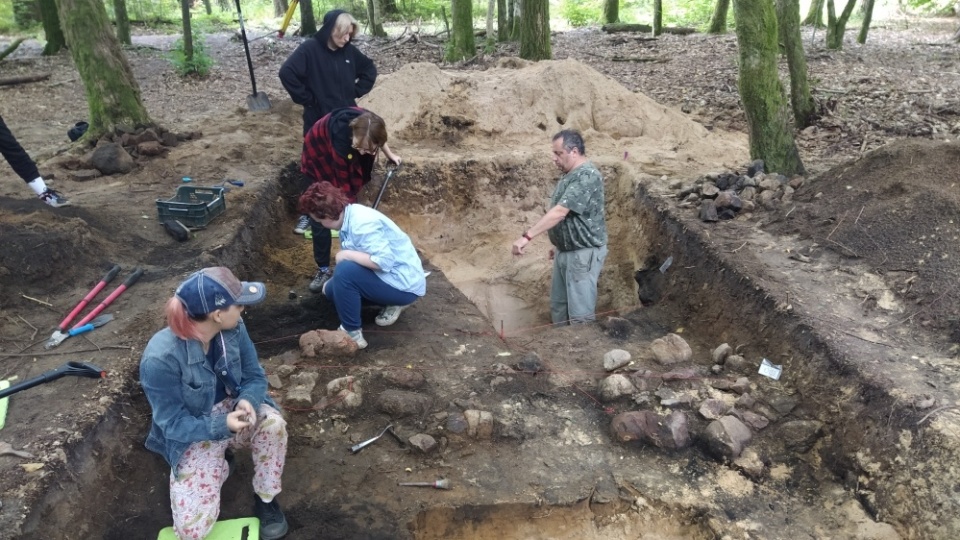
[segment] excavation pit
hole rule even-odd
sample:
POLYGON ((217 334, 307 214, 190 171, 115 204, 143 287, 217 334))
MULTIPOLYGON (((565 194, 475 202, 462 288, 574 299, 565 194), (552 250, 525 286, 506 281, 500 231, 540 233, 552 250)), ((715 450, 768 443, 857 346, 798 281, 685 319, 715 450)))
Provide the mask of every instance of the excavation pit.
MULTIPOLYGON (((580 104, 525 99, 540 92, 523 81, 542 79, 554 87, 583 77, 570 62, 547 63, 507 84, 510 74, 422 76, 427 67, 411 66, 412 78, 444 86, 422 104, 436 114, 391 111, 379 101, 408 162, 389 188, 381 209, 411 235, 431 270, 427 294, 388 331, 369 327, 370 348, 353 357, 302 357, 295 346, 302 331, 338 324, 328 305, 305 289, 313 270, 308 244, 289 232, 294 219, 288 194, 294 164, 230 194, 229 210, 191 244, 180 246, 144 225, 136 205, 68 210, 25 232, 9 268, 40 244, 48 245, 55 262, 79 257, 89 270, 100 252, 149 266, 137 309, 116 322, 131 353, 108 366, 117 375, 101 385, 49 385, 13 402, 6 436, 15 437, 31 422, 44 420, 44 402, 56 399, 103 405, 103 414, 85 422, 70 415, 29 449, 52 454, 39 476, 10 467, 8 475, 46 481, 42 499, 4 499, 4 518, 26 513, 21 538, 151 538, 169 523, 168 471, 161 459, 142 448, 150 413, 135 379, 139 348, 161 324, 160 307, 179 279, 199 265, 222 264, 269 284, 269 300, 245 314, 268 374, 316 372, 312 406, 286 407, 291 436, 281 502, 291 523, 290 538, 474 538, 528 531, 542 523, 581 539, 649 528, 667 537, 796 538, 955 538, 956 430, 953 352, 935 316, 927 334, 904 313, 883 313, 882 288, 895 289, 869 264, 815 244, 833 233, 857 237, 871 199, 890 200, 914 175, 913 155, 926 152, 926 163, 955 163, 955 145, 890 149, 828 175, 846 184, 797 192, 799 207, 708 226, 677 204, 672 182, 688 183, 713 169, 743 165, 743 140, 694 129, 677 113, 645 102, 621 107, 630 93, 597 98, 619 112, 640 110, 645 122, 633 122, 580 104), (545 243, 519 261, 509 255, 509 244, 543 211, 557 174, 545 149, 560 117, 585 131, 590 154, 606 176, 612 255, 601 279, 600 322, 582 327, 545 328, 548 267, 545 243), (467 120, 478 113, 471 93, 495 86, 526 89, 520 118, 530 131, 482 117, 451 131, 450 109, 467 120), (619 415, 641 411, 686 419, 690 445, 673 431, 644 442, 626 441, 613 427, 619 415), (619 397, 604 389, 604 355, 615 348, 628 352, 632 361, 617 372, 631 385, 619 397), (749 425, 750 437, 737 452, 710 428, 717 413, 749 425), (655 359, 652 343, 672 333, 690 346, 691 358, 668 366, 655 359), (325 394, 328 382, 350 376, 363 390, 363 401, 351 409, 325 394), (647 305, 639 309, 636 274, 672 257, 672 265, 655 281, 645 282, 647 305), (392 422, 405 445, 386 437, 355 455, 348 448, 379 432, 392 422), (863 196, 864 214, 845 218, 839 208, 847 191, 863 196), (129 231, 150 240, 142 251, 100 230, 129 231), (460 430, 469 410, 489 413, 487 429, 460 430), (449 479, 452 490, 406 488, 397 483, 449 479), (438 448, 422 455, 409 440, 419 434, 433 436, 438 448), (784 368, 777 381, 756 373, 764 358, 784 368), (891 184, 874 188, 881 165, 905 173, 881 177, 891 184), (716 349, 726 342, 738 359, 715 360, 716 349), (774 237, 768 232, 780 224, 794 237, 774 237), (797 250, 813 263, 790 258, 797 250)), ((207 135, 223 157, 264 150, 243 143, 247 132, 297 124, 289 109, 285 123, 235 117, 207 135)), ((237 470, 224 486, 221 518, 248 516, 251 504, 249 455, 240 453, 237 470)), ((46 274, 61 284, 81 279, 73 265, 60 262, 46 274)), ((394 95, 414 86, 400 77, 383 82, 394 95)), ((43 365, 50 358, 17 358, 17 370, 43 365)), ((43 284, 24 280, 23 293, 40 298, 43 284)), ((155 195, 131 193, 150 205, 155 195)), ((213 161, 194 145, 197 160, 213 161)))

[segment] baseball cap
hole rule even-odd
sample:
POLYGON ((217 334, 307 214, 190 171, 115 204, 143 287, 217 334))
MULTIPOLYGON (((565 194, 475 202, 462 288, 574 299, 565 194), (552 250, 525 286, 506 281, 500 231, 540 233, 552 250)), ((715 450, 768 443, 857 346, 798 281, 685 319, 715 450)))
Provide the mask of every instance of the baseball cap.
POLYGON ((246 282, 238 280, 227 267, 209 267, 196 272, 190 276, 178 286, 175 295, 184 305, 188 313, 192 316, 198 316, 205 315, 219 309, 225 309, 232 305, 253 305, 261 302, 265 299, 266 291, 265 284, 258 282, 246 282))

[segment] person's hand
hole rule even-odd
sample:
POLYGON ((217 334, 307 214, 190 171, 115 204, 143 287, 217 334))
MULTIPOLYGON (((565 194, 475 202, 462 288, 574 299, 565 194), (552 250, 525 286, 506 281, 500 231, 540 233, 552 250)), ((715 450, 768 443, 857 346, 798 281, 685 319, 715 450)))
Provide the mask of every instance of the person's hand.
POLYGON ((527 245, 531 242, 522 236, 521 238, 514 242, 512 246, 512 254, 516 256, 521 256, 524 254, 524 250, 527 245))
POLYGON ((401 159, 398 155, 394 154, 392 152, 388 154, 387 155, 388 160, 392 162, 395 166, 399 167, 401 163, 401 159))
POLYGON ((237 433, 242 430, 255 426, 257 417, 254 409, 251 403, 245 399, 241 399, 236 404, 234 410, 227 415, 227 425, 231 432, 237 433))

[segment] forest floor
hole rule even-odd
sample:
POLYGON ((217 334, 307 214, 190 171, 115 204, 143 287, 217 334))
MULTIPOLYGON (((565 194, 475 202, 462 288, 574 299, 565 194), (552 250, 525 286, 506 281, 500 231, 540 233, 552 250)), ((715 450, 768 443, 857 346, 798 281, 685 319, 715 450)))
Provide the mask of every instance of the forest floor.
MULTIPOLYGON (((182 277, 200 267, 222 264, 268 284, 269 301, 245 314, 268 373, 315 372, 319 377, 314 408, 285 407, 292 436, 282 501, 292 524, 290 538, 633 538, 655 533, 661 538, 929 538, 931 529, 956 532, 956 523, 943 519, 956 505, 932 485, 892 495, 871 464, 935 411, 924 447, 913 455, 931 462, 913 472, 935 484, 956 449, 957 364, 960 191, 960 51, 951 40, 957 20, 905 19, 878 24, 866 45, 855 44, 851 28, 843 51, 824 50, 821 32, 804 34, 812 85, 822 116, 797 139, 809 175, 791 203, 710 225, 678 205, 675 188, 712 172, 744 171, 748 160, 745 120, 737 95, 736 36, 644 36, 587 29, 553 34, 553 61, 533 65, 517 60, 515 43, 458 65, 440 63, 441 46, 408 27, 400 38, 358 40, 381 71, 376 88, 362 104, 387 119, 391 145, 406 161, 380 208, 409 232, 431 271, 427 294, 387 332, 365 324, 370 348, 351 358, 307 358, 296 349, 300 333, 338 325, 331 307, 305 289, 313 270, 309 242, 292 234, 301 120, 275 75, 299 39, 274 40, 265 29, 250 29, 257 86, 271 98, 271 110, 252 114, 244 106, 251 89, 241 43, 228 32, 205 37, 216 66, 206 79, 181 79, 166 58, 175 37, 142 34, 126 52, 152 119, 174 133, 200 133, 157 158, 140 158, 133 173, 89 178, 76 170, 86 147, 70 144, 65 132, 87 115, 82 83, 67 53, 45 59, 31 40, 0 64, 2 77, 50 73, 44 82, 0 87, 0 114, 52 183, 75 203, 56 211, 39 203, 5 165, 0 167, 0 377, 18 383, 74 360, 93 362, 110 373, 102 382, 67 377, 12 396, 0 439, 33 457, 0 455, 0 538, 152 538, 170 519, 163 461, 142 448, 150 413, 136 381, 139 356, 148 338, 163 325, 162 306, 182 277), (654 361, 649 342, 670 332, 681 334, 693 349, 692 380, 672 389, 729 401, 729 382, 746 375, 772 426, 754 434, 755 467, 716 460, 700 445, 680 451, 617 443, 609 433, 610 416, 657 401, 646 392, 602 404, 596 390, 607 350, 631 352, 631 373, 668 371, 654 361), (550 329, 546 315, 548 268, 544 239, 520 262, 509 256, 510 243, 541 213, 557 173, 549 161, 549 137, 561 126, 579 127, 607 180, 612 248, 601 283, 601 312, 625 318, 626 334, 601 325, 550 329), (147 273, 109 307, 113 322, 48 352, 41 346, 58 323, 113 263, 124 267, 110 291, 137 266, 147 273), (186 243, 176 243, 158 224, 155 200, 169 198, 182 186, 226 185, 226 212, 186 243), (676 257, 661 301, 640 310, 634 274, 648 259, 676 257), (386 438, 355 456, 346 450, 392 422, 403 439, 422 432, 440 440, 440 450, 426 456, 386 438), (481 440, 450 432, 451 420, 466 408, 493 412, 495 437, 481 440), (396 372, 422 374, 420 410, 399 413, 380 398, 407 379, 396 372), (350 375, 364 387, 364 405, 352 410, 321 399, 327 381, 350 375), (782 448, 785 425, 795 420, 821 422, 817 443, 782 448), (747 359, 747 367, 711 370, 711 351, 726 341, 747 359), (848 426, 873 422, 872 398, 889 406, 879 422, 887 429, 869 440, 848 426), (441 478, 452 480, 453 491, 401 489, 396 482, 441 478), (784 366, 784 378, 774 382, 755 373, 762 357, 784 366), (535 377, 511 367, 535 352, 547 369, 535 377), (842 358, 816 371, 819 356, 842 358)), ((250 465, 243 463, 224 488, 223 517, 248 515, 250 465)), ((688 413, 695 434, 707 424, 694 407, 688 413)))

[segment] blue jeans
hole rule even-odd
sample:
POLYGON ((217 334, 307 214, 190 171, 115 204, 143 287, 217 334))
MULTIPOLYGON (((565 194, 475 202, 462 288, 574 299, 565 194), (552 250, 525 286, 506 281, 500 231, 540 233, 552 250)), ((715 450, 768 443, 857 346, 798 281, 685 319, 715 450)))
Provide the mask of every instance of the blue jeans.
POLYGON ((324 293, 334 304, 344 329, 348 331, 354 331, 361 328, 360 312, 362 299, 374 304, 385 306, 394 305, 405 306, 411 304, 418 298, 416 294, 399 290, 392 287, 379 278, 373 270, 351 261, 344 261, 337 264, 332 278, 326 284, 324 293))

